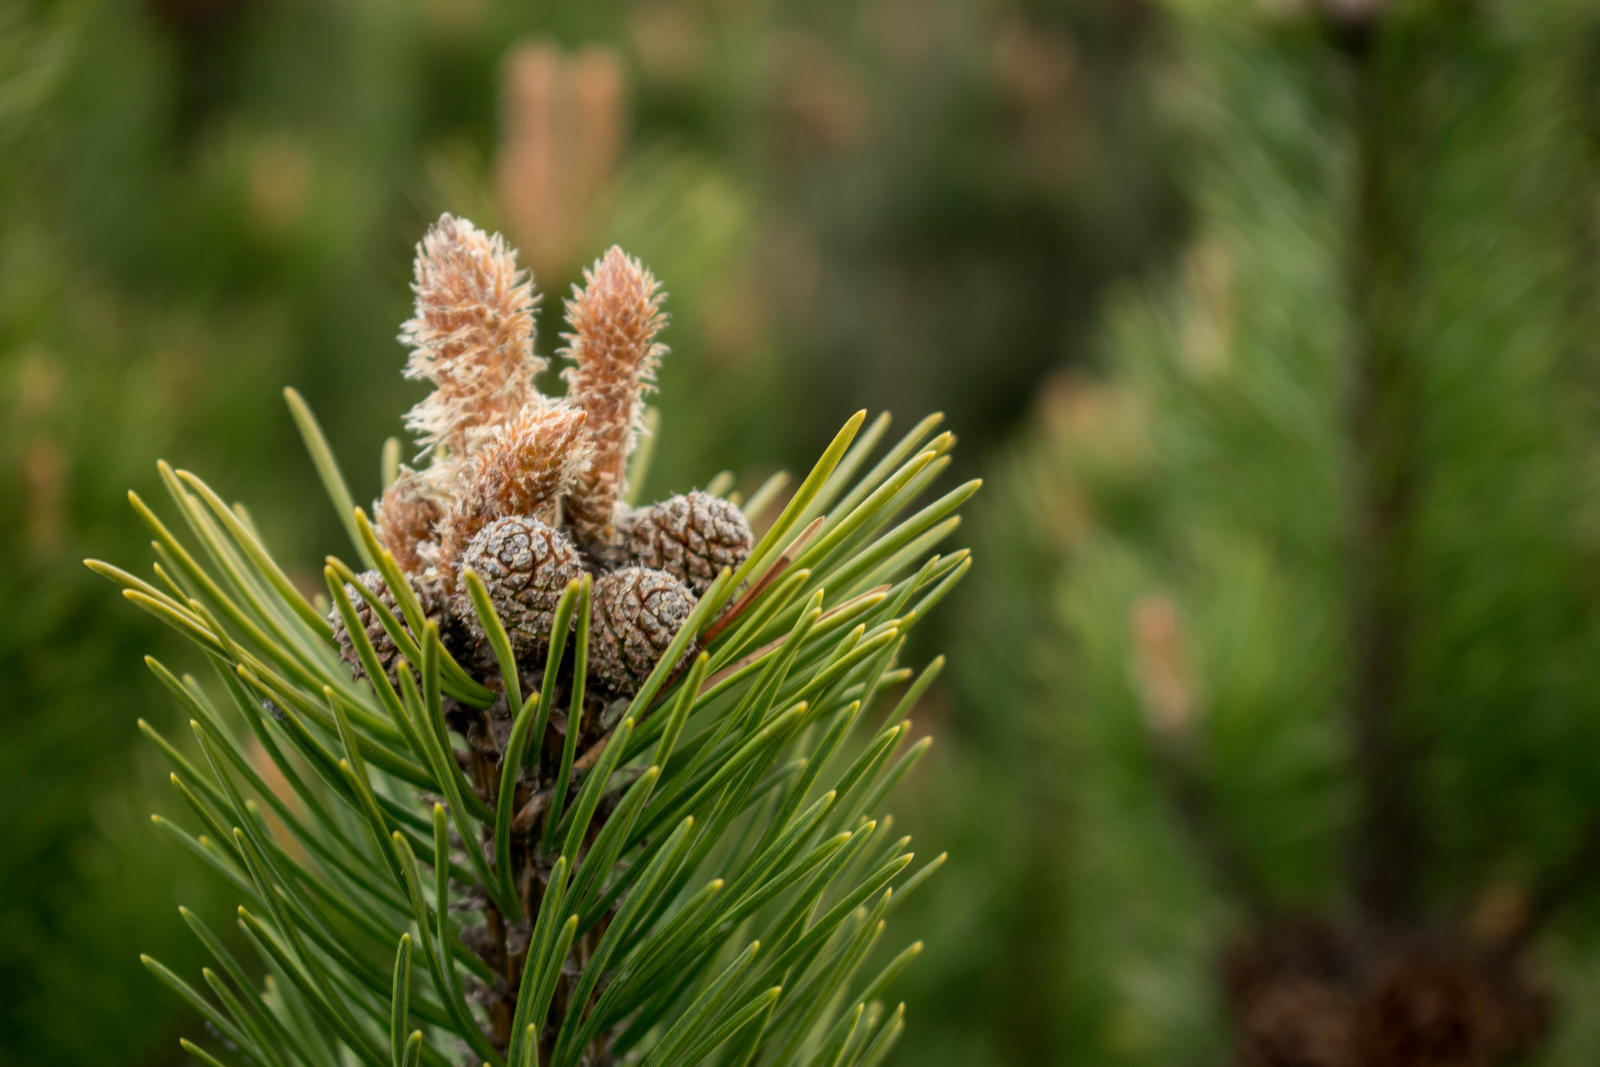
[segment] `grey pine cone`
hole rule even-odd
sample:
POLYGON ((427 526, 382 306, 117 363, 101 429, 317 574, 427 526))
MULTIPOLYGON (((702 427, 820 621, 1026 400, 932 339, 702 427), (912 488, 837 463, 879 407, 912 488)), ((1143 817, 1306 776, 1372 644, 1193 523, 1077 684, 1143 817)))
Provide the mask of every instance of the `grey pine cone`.
MULTIPOLYGON (((345 591, 385 673, 391 682, 397 681, 396 667, 401 657, 399 649, 368 602, 351 583, 345 583, 345 591)), ((333 636, 338 645, 341 659, 350 667, 355 678, 362 679, 368 677, 340 612, 336 606, 330 613, 333 636)), ((394 617, 403 624, 404 616, 394 596, 378 571, 370 569, 357 576, 362 586, 375 596, 394 617)), ((425 586, 413 586, 428 618, 438 620, 443 605, 437 595, 425 586)))
MULTIPOLYGON (((591 673, 617 692, 632 694, 651 672, 689 616, 696 599, 682 582, 665 571, 632 566, 598 576, 593 589, 593 623, 589 662, 591 673)), ((692 642, 682 658, 686 660, 693 652, 692 642)))
MULTIPOLYGON (((538 519, 522 516, 509 516, 492 521, 476 533, 460 556, 459 567, 478 573, 518 655, 540 652, 548 647, 554 612, 567 585, 583 575, 582 558, 567 536, 538 519)), ((465 585, 460 584, 452 600, 455 612, 475 639, 485 638, 465 585)))
POLYGON ((748 557, 753 541, 751 528, 742 511, 729 501, 697 490, 685 495, 674 496, 649 507, 628 512, 618 523, 619 539, 613 551, 617 563, 662 570, 681 580, 697 597, 705 592, 722 568, 735 568, 748 557))

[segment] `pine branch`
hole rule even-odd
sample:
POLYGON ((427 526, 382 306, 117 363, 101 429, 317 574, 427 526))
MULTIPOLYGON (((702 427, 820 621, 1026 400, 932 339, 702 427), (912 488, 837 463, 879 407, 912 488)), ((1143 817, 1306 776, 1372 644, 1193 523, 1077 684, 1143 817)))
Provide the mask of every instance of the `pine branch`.
MULTIPOLYGON (((953 440, 926 419, 861 475, 887 422, 857 440, 864 416, 851 418, 759 539, 734 504, 702 494, 653 512, 646 549, 683 576, 499 542, 483 575, 463 563, 493 524, 476 531, 459 558, 440 550, 457 509, 425 509, 397 477, 376 527, 356 508, 310 409, 291 393, 291 409, 366 572, 331 557, 325 571, 333 621, 303 599, 253 531, 198 477, 161 472, 198 552, 136 497, 135 508, 157 536, 157 583, 93 562, 128 598, 198 643, 220 669, 224 700, 152 662, 152 669, 196 719, 203 766, 149 728, 201 830, 159 825, 243 893, 242 925, 274 976, 264 997, 206 975, 215 1001, 152 962, 154 971, 200 1009, 247 1063, 449 1063, 603 1065, 644 1050, 659 1063, 793 1063, 825 1050, 831 1063, 865 1062, 884 1053, 902 1025, 878 1000, 889 973, 862 985, 852 979, 895 903, 943 861, 912 869, 912 854, 873 816, 884 796, 927 747, 906 745, 914 686, 873 733, 867 711, 911 676, 895 664, 904 636, 968 569, 966 554, 927 555, 952 530, 973 483, 914 510, 913 502, 943 469, 953 440), (284 795, 264 782, 241 747, 247 737, 260 744, 289 784, 284 795), (602 598, 597 591, 618 572, 647 576, 602 598)), ((484 514, 559 538, 560 511, 548 508, 566 456, 587 456, 571 433, 549 434, 538 399, 495 415, 457 411, 490 451, 470 462, 439 456, 414 482, 484 514), (526 433, 502 427, 532 412, 526 433)), ((441 383, 484 382, 458 374, 452 359, 530 364, 528 323, 511 323, 517 344, 479 343, 500 321, 472 311, 456 334, 432 300, 427 369, 441 383)), ((489 279, 522 310, 532 305, 502 246, 461 225, 503 268, 489 279)), ((446 294, 477 291, 448 277, 455 251, 431 260, 428 284, 446 294)))
POLYGON ((1405 590, 1407 541, 1417 478, 1415 454, 1416 417, 1403 344, 1389 324, 1389 307, 1404 281, 1391 248, 1405 231, 1390 197, 1375 32, 1369 22, 1339 24, 1336 31, 1347 62, 1353 142, 1352 183, 1353 239, 1345 272, 1350 308, 1350 428, 1354 482, 1352 525, 1350 637, 1355 669, 1346 718, 1361 791, 1351 858, 1352 895, 1359 913, 1378 926, 1397 924, 1415 915, 1427 850, 1414 773, 1419 754, 1398 720, 1407 663, 1410 607, 1405 590))

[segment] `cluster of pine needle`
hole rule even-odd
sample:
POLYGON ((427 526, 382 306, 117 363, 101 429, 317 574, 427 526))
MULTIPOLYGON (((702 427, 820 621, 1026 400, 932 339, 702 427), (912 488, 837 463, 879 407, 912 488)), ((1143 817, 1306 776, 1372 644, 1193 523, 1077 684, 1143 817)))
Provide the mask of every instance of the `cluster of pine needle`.
POLYGON ((197 823, 155 822, 239 890, 238 932, 261 962, 249 967, 234 954, 239 942, 188 910, 183 917, 217 960, 197 984, 148 959, 146 964, 206 1019, 214 1041, 183 1046, 205 1064, 846 1064, 879 1062, 904 1026, 882 995, 920 946, 880 950, 888 912, 944 860, 919 865, 880 804, 925 748, 906 716, 943 661, 913 671, 898 661, 907 633, 968 569, 965 551, 936 554, 976 482, 916 504, 947 465, 953 438, 931 416, 884 450, 888 419, 853 416, 781 507, 782 475, 741 499, 731 474, 645 507, 632 501, 648 454, 646 395, 662 355, 663 294, 645 267, 614 248, 596 263, 566 306, 566 397, 539 392, 534 289, 505 242, 447 214, 419 244, 407 374, 435 387, 406 419, 420 446, 412 467, 386 446, 384 487, 371 516, 357 506, 305 401, 286 395, 324 486, 347 525, 360 568, 328 557, 325 596, 307 597, 272 557, 250 515, 188 472, 159 468, 188 538, 133 495, 134 508, 156 536, 152 580, 92 561, 127 597, 200 645, 216 675, 209 684, 150 660, 149 668, 191 715, 194 747, 141 727, 173 764, 172 783, 197 823))

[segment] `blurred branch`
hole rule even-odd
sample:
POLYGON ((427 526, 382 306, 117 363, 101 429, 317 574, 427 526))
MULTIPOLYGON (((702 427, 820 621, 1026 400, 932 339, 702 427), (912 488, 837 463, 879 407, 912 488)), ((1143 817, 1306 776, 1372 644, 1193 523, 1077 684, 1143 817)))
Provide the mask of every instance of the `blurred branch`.
POLYGON ((1333 28, 1348 63, 1354 139, 1353 191, 1354 237, 1346 269, 1350 308, 1350 420, 1355 486, 1351 538, 1351 641, 1355 671, 1348 709, 1348 725, 1361 794, 1350 865, 1354 903, 1363 919, 1384 927, 1414 918, 1426 837, 1416 801, 1414 744, 1404 737, 1398 719, 1408 651, 1409 608, 1405 589, 1407 545, 1415 488, 1415 418, 1401 340, 1386 328, 1388 304, 1397 298, 1394 256, 1386 253, 1402 227, 1386 190, 1389 180, 1384 145, 1385 104, 1379 98, 1373 26, 1333 28))

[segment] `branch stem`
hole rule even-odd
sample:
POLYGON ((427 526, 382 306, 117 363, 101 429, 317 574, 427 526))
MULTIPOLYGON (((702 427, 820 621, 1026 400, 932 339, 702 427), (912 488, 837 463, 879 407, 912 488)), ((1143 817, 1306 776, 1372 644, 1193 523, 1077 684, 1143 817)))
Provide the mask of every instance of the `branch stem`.
POLYGON ((1427 848, 1416 789, 1417 745, 1406 737, 1400 719, 1412 620, 1406 587, 1406 564, 1416 482, 1416 409, 1403 340, 1390 324, 1390 310, 1401 297, 1395 286, 1404 279, 1390 250, 1404 228, 1392 201, 1385 146, 1385 108, 1379 97, 1375 28, 1368 26, 1341 35, 1350 81, 1353 134, 1353 239, 1346 268, 1346 289, 1351 311, 1348 337, 1350 374, 1349 423, 1354 484, 1350 557, 1350 646, 1354 667, 1346 718, 1361 792, 1350 858, 1351 892, 1357 913, 1368 926, 1388 929, 1415 918, 1427 848))

